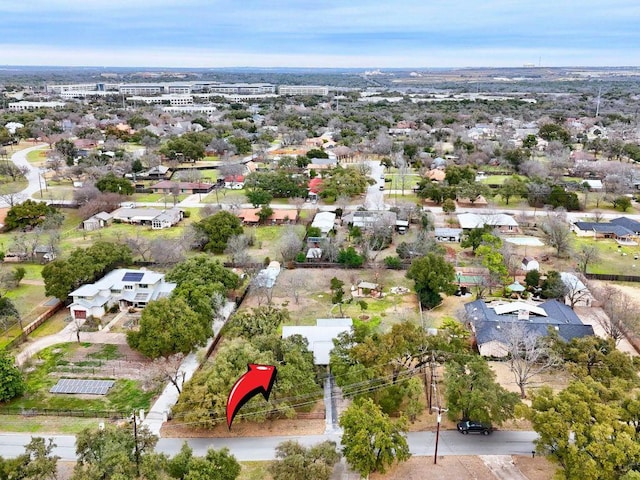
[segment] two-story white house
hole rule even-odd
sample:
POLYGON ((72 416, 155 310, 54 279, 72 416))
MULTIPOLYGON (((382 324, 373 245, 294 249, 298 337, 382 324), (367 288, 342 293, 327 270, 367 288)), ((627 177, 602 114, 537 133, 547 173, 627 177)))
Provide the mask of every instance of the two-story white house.
POLYGON ((69 294, 74 299, 69 308, 72 319, 85 319, 89 317, 100 318, 114 305, 118 305, 120 309, 132 307, 137 308, 144 308, 150 301, 167 296, 175 289, 176 283, 164 282, 164 274, 146 270, 118 269, 109 273, 95 283, 81 286, 69 294))

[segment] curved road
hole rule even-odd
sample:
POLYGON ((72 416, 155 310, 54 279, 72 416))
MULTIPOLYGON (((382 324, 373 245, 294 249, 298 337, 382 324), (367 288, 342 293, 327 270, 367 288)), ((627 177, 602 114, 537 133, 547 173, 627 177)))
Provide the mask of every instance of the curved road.
MULTIPOLYGON (((33 151, 43 149, 44 143, 12 153, 11 160, 17 167, 25 167, 29 170, 25 176, 28 182, 28 186, 19 193, 19 203, 34 196, 45 184, 44 178, 41 174, 39 169, 34 167, 27 161, 27 154, 33 151)), ((8 208, 10 207, 9 203, 2 199, 0 199, 0 208, 8 208)))

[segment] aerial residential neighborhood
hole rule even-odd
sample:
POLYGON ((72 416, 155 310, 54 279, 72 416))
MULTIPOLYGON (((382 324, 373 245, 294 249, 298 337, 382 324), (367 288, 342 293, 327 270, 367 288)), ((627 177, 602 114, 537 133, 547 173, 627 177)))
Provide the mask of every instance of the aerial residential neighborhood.
POLYGON ((640 353, 640 128, 637 116, 639 70, 598 67, 541 67, 534 64, 519 68, 417 69, 395 68, 241 72, 211 69, 82 68, 0 71, 0 434, 0 478, 121 479, 219 478, 260 479, 542 478, 633 479, 640 475, 639 359, 640 353))

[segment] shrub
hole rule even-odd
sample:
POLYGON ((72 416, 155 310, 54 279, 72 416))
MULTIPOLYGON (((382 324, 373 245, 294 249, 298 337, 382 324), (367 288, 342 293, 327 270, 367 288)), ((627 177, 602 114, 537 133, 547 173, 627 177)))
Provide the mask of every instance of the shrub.
POLYGON ((385 266, 390 269, 399 269, 402 267, 402 263, 401 259, 397 256, 393 257, 386 257, 384 260, 385 266))

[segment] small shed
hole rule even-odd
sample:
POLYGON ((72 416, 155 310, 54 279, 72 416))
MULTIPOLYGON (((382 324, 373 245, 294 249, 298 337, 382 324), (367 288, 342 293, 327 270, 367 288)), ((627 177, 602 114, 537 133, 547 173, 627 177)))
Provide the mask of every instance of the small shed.
POLYGON ((379 284, 371 282, 361 281, 357 286, 357 296, 361 297, 366 296, 378 297, 381 296, 381 293, 379 284))
POLYGON ((521 266, 522 270, 526 271, 539 270, 540 270, 540 266, 538 261, 533 257, 528 256, 523 258, 521 266))

